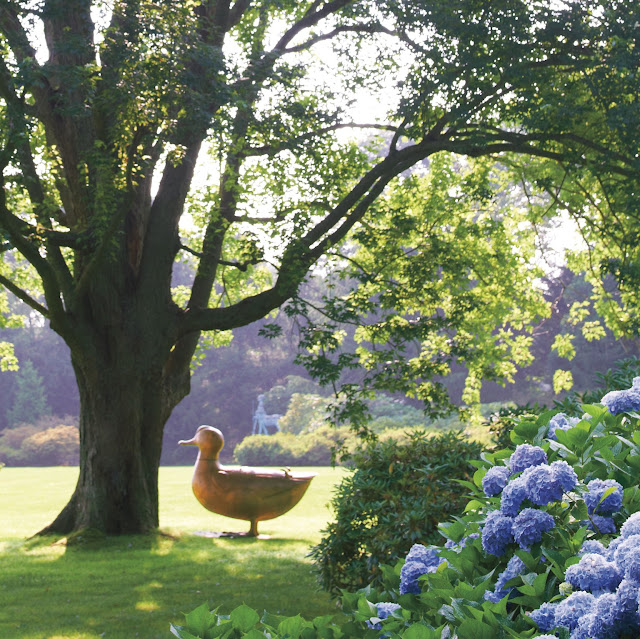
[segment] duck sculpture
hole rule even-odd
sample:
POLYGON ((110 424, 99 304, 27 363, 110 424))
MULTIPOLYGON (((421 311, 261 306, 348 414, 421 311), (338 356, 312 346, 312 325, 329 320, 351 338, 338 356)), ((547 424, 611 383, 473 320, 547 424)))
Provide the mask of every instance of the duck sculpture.
POLYGON ((250 529, 246 536, 258 536, 257 522, 275 518, 285 513, 298 503, 306 491, 315 474, 292 473, 288 470, 277 470, 243 467, 233 467, 223 466, 219 461, 219 454, 224 445, 224 438, 220 430, 211 426, 203 425, 198 428, 193 439, 178 441, 180 445, 198 445, 199 453, 195 464, 192 482, 193 492, 198 501, 207 509, 217 514, 250 522, 250 529))

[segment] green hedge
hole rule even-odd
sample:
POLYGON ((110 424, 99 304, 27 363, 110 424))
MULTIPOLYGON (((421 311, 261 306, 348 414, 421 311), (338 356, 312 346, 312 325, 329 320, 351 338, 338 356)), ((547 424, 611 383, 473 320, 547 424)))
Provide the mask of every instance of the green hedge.
POLYGON ((353 437, 347 428, 336 429, 328 426, 324 426, 311 433, 297 434, 281 432, 271 435, 252 435, 245 438, 234 450, 234 458, 237 463, 250 466, 262 465, 273 466, 290 466, 294 465, 307 466, 326 466, 332 464, 332 452, 337 441, 344 438, 353 437))

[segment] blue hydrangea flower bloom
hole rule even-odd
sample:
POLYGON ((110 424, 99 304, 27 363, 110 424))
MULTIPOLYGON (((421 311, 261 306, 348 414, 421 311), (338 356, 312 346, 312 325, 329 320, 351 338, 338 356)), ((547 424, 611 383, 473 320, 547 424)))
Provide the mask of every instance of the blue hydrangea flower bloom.
POLYGON ((410 561, 405 561, 405 563, 402 567, 401 571, 400 594, 405 594, 409 593, 414 594, 420 594, 421 588, 418 580, 422 575, 427 573, 427 568, 422 562, 410 561))
POLYGON ((615 638, 619 636, 619 628, 622 616, 622 612, 618 609, 616 595, 612 593, 605 593, 598 597, 596 601, 593 617, 589 626, 590 637, 606 639, 610 637, 615 638))
POLYGON ((625 578, 619 585, 616 591, 617 605, 624 614, 632 614, 637 611, 638 607, 639 583, 635 580, 625 578))
POLYGON ((426 547, 421 544, 414 544, 407 555, 405 562, 401 570, 400 594, 405 594, 409 593, 418 594, 422 591, 418 580, 423 574, 435 572, 440 564, 447 561, 440 557, 435 549, 426 547))
POLYGON ((613 416, 623 412, 634 412, 640 410, 640 388, 636 384, 636 377, 632 388, 618 391, 612 391, 608 393, 601 399, 601 403, 606 406, 609 411, 613 416))
POLYGON ((481 539, 483 548, 487 553, 499 556, 503 555, 507 547, 513 540, 512 528, 513 522, 512 518, 505 516, 499 511, 495 510, 490 512, 487 518, 482 532, 481 539))
POLYGON ((574 470, 566 461, 561 460, 553 462, 550 466, 553 476, 560 485, 565 493, 571 490, 576 486, 578 479, 577 475, 574 470))
POLYGON ((614 553, 614 560, 617 566, 622 573, 626 573, 628 567, 631 561, 635 561, 634 557, 637 550, 640 549, 640 534, 632 535, 624 539, 622 543, 618 545, 614 553))
POLYGON ((525 568, 525 564, 517 555, 513 555, 509 561, 505 569, 498 577, 494 593, 487 590, 484 594, 484 598, 495 603, 504 597, 510 594, 513 589, 511 588, 505 588, 507 582, 521 574, 525 568))
POLYGON ((513 535, 514 539, 522 549, 529 550, 533 544, 539 542, 542 538, 542 534, 552 529, 555 525, 554 519, 549 513, 531 508, 526 508, 513 520, 513 535))
POLYGON ((545 452, 542 448, 528 444, 522 444, 517 446, 509 461, 509 465, 513 474, 519 473, 529 467, 547 463, 547 457, 545 452))
POLYGON ((539 608, 531 612, 530 615, 531 619, 537 624, 539 629, 543 631, 547 631, 553 629, 557 625, 555 621, 555 611, 558 604, 554 603, 547 603, 542 604, 539 608))
POLYGON ((406 562, 419 562, 428 567, 433 566, 437 567, 443 560, 439 556, 436 549, 428 548, 421 544, 414 544, 409 551, 405 559, 406 562))
POLYGON ((607 554, 606 556, 609 561, 615 561, 615 553, 618 547, 623 543, 625 539, 621 536, 612 539, 607 548, 607 554))
MULTIPOLYGON (((377 619, 382 620, 387 618, 393 611, 401 608, 400 604, 389 602, 381 602, 376 604, 377 612, 377 619)), ((378 622, 372 621, 376 618, 372 618, 365 623, 370 628, 377 630, 381 629, 383 625, 378 622)))
POLYGON ((524 477, 520 476, 509 482, 502 492, 500 507, 500 511, 505 515, 513 517, 517 515, 523 502, 527 497, 527 489, 524 477))
POLYGON ((571 634, 571 639, 592 639, 593 636, 590 631, 595 615, 593 612, 588 614, 584 615, 578 620, 578 624, 571 634))
POLYGON ((562 487, 555 477, 550 466, 544 464, 539 465, 527 468, 521 475, 522 480, 525 484, 526 494, 528 498, 533 504, 541 506, 546 505, 555 501, 559 501, 562 497, 563 491, 562 487))
POLYGON ((576 425, 580 420, 580 418, 574 417, 569 418, 563 413, 557 413, 549 422, 549 428, 547 438, 553 440, 557 440, 556 430, 568 430, 576 425))
POLYGON ((596 540, 590 539, 592 540, 586 540, 582 545, 579 552, 579 556, 589 553, 602 555, 603 557, 607 557, 607 550, 601 542, 596 540))
POLYGON ((591 593, 579 591, 571 594, 564 600, 558 603, 555 613, 555 622, 556 626, 563 626, 573 630, 577 625, 580 618, 591 611, 595 603, 596 599, 591 593))
POLYGON ((484 595, 484 599, 493 603, 498 603, 502 598, 508 594, 507 592, 502 593, 504 592, 485 591, 484 595))
POLYGON ((497 495, 501 492, 507 484, 511 473, 509 468, 505 466, 494 466, 487 471, 482 480, 482 487, 485 495, 489 497, 497 495))
POLYGON ((587 484, 588 493, 584 494, 584 500, 587 506, 589 514, 596 512, 601 515, 610 514, 619 511, 622 506, 622 500, 623 496, 622 487, 617 481, 610 479, 605 480, 595 479, 587 484), (601 502, 603 495, 610 488, 615 488, 614 492, 610 494, 601 502))
POLYGON ((616 528, 614 520, 610 517, 606 517, 595 514, 591 516, 591 520, 587 520, 581 524, 585 525, 590 529, 602 534, 612 534, 616 532, 616 528))
POLYGON ((613 591, 623 578, 615 563, 607 561, 606 558, 599 554, 588 553, 583 555, 578 563, 571 566, 565 571, 565 580, 576 588, 594 593, 613 591))
POLYGON ((621 527, 620 532, 620 538, 625 539, 633 535, 640 534, 640 512, 636 512, 629 517, 621 527))

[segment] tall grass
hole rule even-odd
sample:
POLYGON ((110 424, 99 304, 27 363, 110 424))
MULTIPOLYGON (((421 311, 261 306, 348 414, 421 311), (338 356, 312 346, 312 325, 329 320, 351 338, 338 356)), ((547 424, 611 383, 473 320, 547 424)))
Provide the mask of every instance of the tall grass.
POLYGON ((176 467, 160 469, 160 523, 163 535, 97 539, 70 546, 55 538, 28 538, 50 522, 71 495, 77 476, 77 468, 5 468, 0 471, 0 638, 5 639, 152 639, 169 638, 169 622, 182 623, 182 615, 203 602, 227 612, 244 602, 253 607, 288 614, 300 613, 308 617, 337 611, 326 594, 318 591, 307 553, 310 546, 320 540, 320 531, 331 516, 327 507, 333 487, 345 471, 341 469, 305 469, 318 474, 302 501, 285 516, 259 524, 259 532, 269 539, 209 538, 193 534, 200 531, 245 531, 249 523, 213 515, 202 508, 190 492, 191 468, 176 467))

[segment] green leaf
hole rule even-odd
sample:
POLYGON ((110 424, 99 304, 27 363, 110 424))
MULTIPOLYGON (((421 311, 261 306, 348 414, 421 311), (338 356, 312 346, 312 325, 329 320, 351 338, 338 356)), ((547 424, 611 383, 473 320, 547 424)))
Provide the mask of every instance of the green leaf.
MULTIPOLYGON (((284 637, 289 637, 292 639, 298 639, 304 628, 310 625, 299 615, 298 615, 284 619, 278 626, 278 634, 284 639, 284 637)), ((376 613, 377 615, 377 608, 376 613)))
POLYGON ((537 576, 534 582, 535 594, 540 597, 544 594, 548 575, 550 573, 546 572, 537 576))
POLYGON ((357 607, 359 613, 366 617, 377 616, 377 607, 369 601, 365 597, 361 596, 358 600, 357 607))
POLYGON ((477 470, 476 470, 473 476, 473 480, 475 484, 478 488, 482 488, 482 480, 485 475, 486 475, 487 469, 485 468, 481 468, 477 470))
POLYGON ((260 619, 259 615, 255 610, 244 604, 242 604, 233 610, 230 614, 230 620, 234 628, 244 633, 248 632, 252 628, 257 624, 260 619))
POLYGON ((256 628, 252 628, 248 633, 243 634, 243 639, 267 639, 267 637, 264 632, 262 632, 256 628))
POLYGON ((215 622, 215 616, 212 616, 207 605, 203 604, 184 616, 185 618, 188 630, 198 636, 203 637, 208 629, 215 622))
POLYGON ((403 639, 433 639, 436 637, 435 632, 431 629, 422 624, 418 623, 414 623, 405 630, 402 634, 403 639))
POLYGON ((565 431, 564 430, 565 440, 563 443, 574 447, 574 449, 579 449, 586 443, 589 438, 591 430, 591 425, 587 422, 579 422, 576 426, 565 431))
MULTIPOLYGON (((574 336, 569 334, 557 334, 551 348, 556 351, 559 357, 571 360, 576 355, 575 345, 573 344, 574 336)), ((554 376, 554 388, 555 386, 555 374, 554 376)))
POLYGON ((170 626, 170 630, 172 634, 180 639, 199 639, 201 638, 192 634, 183 627, 179 626, 174 626, 172 623, 170 626))
MULTIPOLYGON (((483 507, 484 505, 483 503, 477 500, 470 500, 466 505, 464 509, 464 512, 476 511, 483 507)), ((640 460, 640 455, 639 458, 640 460)))
POLYGON ((466 526, 458 522, 446 522, 438 525, 438 527, 446 537, 456 542, 460 541, 464 535, 466 528, 466 526))
POLYGON ((573 377, 571 371, 559 369, 554 372, 553 377, 553 384, 554 392, 558 394, 565 390, 570 390, 573 386, 573 377))
POLYGON ((511 433, 515 433, 520 436, 527 440, 533 440, 537 434, 540 427, 535 422, 527 421, 523 420, 516 425, 511 433))
POLYGON ((495 639, 495 632, 492 627, 476 619, 465 619, 459 626, 456 634, 462 639, 495 639))

